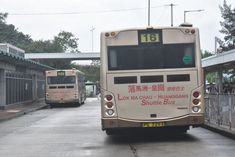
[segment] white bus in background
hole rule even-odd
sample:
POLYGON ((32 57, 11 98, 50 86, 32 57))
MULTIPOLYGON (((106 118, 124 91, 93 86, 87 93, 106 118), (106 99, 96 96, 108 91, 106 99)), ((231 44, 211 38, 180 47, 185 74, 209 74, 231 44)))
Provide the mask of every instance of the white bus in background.
POLYGON ((116 130, 123 128, 174 128, 172 131, 186 132, 190 126, 198 126, 204 123, 204 111, 203 80, 201 64, 201 59, 199 37, 199 30, 190 26, 180 26, 178 27, 151 27, 135 29, 131 29, 103 32, 101 36, 101 112, 102 128, 107 134, 111 134, 116 130))
POLYGON ((85 74, 80 71, 75 69, 70 69, 72 70, 54 70, 46 71, 46 97, 45 99, 46 103, 52 105, 50 106, 65 104, 73 104, 78 105, 83 104, 86 98, 85 91, 85 79, 84 75, 85 74))

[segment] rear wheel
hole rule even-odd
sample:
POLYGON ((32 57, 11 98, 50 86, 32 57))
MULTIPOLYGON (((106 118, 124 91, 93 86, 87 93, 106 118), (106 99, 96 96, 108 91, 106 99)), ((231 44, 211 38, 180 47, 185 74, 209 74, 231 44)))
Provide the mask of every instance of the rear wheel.
POLYGON ((178 132, 183 134, 188 133, 186 132, 190 129, 189 128, 188 126, 183 126, 185 127, 179 127, 177 130, 178 132))
POLYGON ((107 135, 114 135, 115 133, 115 131, 111 129, 107 129, 106 132, 107 135))

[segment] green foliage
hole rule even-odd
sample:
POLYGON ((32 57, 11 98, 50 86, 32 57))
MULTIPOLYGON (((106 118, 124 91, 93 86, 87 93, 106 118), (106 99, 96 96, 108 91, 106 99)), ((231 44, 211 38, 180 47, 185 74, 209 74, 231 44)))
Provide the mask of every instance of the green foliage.
POLYGON ((212 73, 208 73, 206 76, 206 80, 209 82, 207 83, 212 83, 216 81, 216 72, 210 72, 212 73))
POLYGON ((224 0, 223 6, 219 6, 220 8, 223 20, 223 21, 220 22, 222 29, 219 31, 225 35, 224 39, 225 41, 225 42, 222 47, 223 50, 226 51, 235 48, 235 8, 231 8, 231 5, 228 5, 226 1, 227 0, 224 0))
POLYGON ((78 48, 78 42, 77 44, 78 38, 74 37, 74 35, 70 32, 61 31, 58 35, 54 37, 54 42, 56 45, 60 45, 62 47, 63 51, 78 52, 79 52, 77 48, 78 48))
MULTIPOLYGON (((33 41, 29 35, 26 35, 16 29, 14 25, 10 24, 6 24, 7 13, 0 13, 0 43, 9 43, 23 49, 28 53, 40 53, 67 52, 79 52, 78 49, 78 38, 75 38, 73 34, 70 32, 62 31, 56 36, 55 36, 53 40, 43 40, 33 41)), ((59 60, 61 61, 55 60, 42 60, 44 61, 39 61, 43 64, 44 64, 48 65, 57 69, 66 69, 71 68, 71 62, 68 60, 59 60)))
POLYGON ((6 24, 6 19, 8 14, 6 13, 0 13, 0 43, 9 43, 13 45, 17 46, 21 48, 23 48, 23 45, 26 45, 32 42, 32 40, 29 35, 26 35, 21 32, 20 32, 16 29, 14 25, 10 24, 6 24))
POLYGON ((201 53, 201 58, 205 58, 213 55, 212 53, 206 50, 205 51, 201 53))
POLYGON ((78 65, 74 64, 71 66, 85 73, 86 80, 88 80, 94 82, 100 81, 100 65, 96 62, 98 64, 84 65, 78 65))

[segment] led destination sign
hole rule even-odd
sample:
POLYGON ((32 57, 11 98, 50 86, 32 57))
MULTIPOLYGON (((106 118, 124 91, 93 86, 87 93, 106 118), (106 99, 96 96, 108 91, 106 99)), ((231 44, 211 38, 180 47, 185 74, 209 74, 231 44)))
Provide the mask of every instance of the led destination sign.
POLYGON ((139 38, 139 44, 152 44, 161 43, 162 41, 162 34, 161 30, 143 30, 138 32, 139 36, 138 34, 139 38))

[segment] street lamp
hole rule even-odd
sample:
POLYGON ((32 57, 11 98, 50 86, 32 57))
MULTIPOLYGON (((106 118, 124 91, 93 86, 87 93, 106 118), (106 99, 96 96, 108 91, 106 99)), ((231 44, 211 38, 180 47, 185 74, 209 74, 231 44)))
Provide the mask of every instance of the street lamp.
POLYGON ((148 0, 148 26, 150 26, 150 0, 148 0))
POLYGON ((201 9, 197 10, 185 10, 184 13, 184 23, 186 23, 186 13, 191 12, 199 12, 204 11, 204 9, 201 9))
POLYGON ((93 51, 94 44, 93 37, 93 31, 96 29, 92 26, 91 30, 89 31, 91 31, 92 39, 92 53, 93 51))

